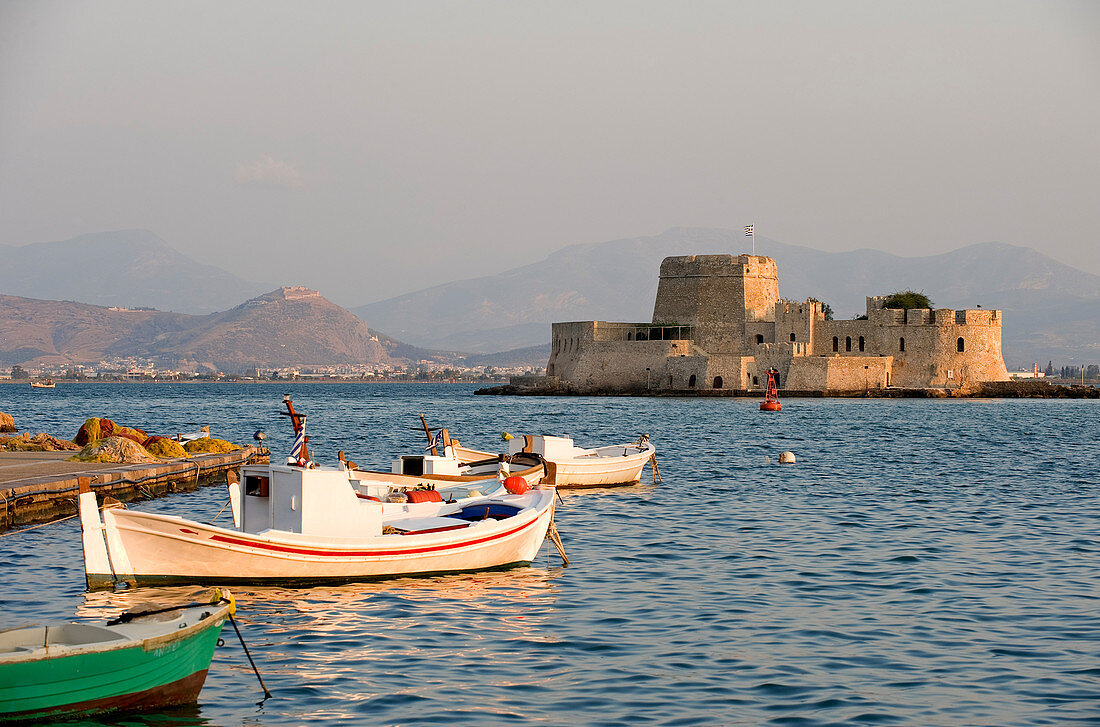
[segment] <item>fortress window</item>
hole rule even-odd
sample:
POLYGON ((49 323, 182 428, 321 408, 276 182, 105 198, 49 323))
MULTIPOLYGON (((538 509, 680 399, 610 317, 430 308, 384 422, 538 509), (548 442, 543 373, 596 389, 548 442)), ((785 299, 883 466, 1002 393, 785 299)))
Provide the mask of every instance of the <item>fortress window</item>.
POLYGON ((862 335, 858 339, 858 348, 860 352, 864 352, 865 348, 865 339, 862 335))
POLYGON ((964 340, 961 336, 957 340, 957 352, 964 352, 965 346, 964 340))
POLYGON ((792 332, 790 335, 790 340, 791 342, 795 342, 796 340, 796 334, 792 332))
POLYGON ((715 376, 713 383, 713 389, 721 389, 723 386, 723 380, 721 376, 715 376))
POLYGON ((756 342, 758 345, 763 344, 764 340, 764 336, 761 334, 757 334, 756 337, 756 342))
POLYGON ((905 349, 905 339, 906 338, 903 337, 899 338, 899 351, 904 353, 905 349))
POLYGON ((845 348, 846 352, 852 352, 852 340, 850 336, 845 338, 845 348))
POLYGON ((839 352, 839 341, 838 337, 834 336, 832 340, 832 352, 839 352))
POLYGON ((691 374, 689 378, 688 383, 688 388, 695 388, 696 386, 697 378, 695 374, 691 374))
POLYGON ((629 331, 627 335, 627 340, 633 340, 633 331, 629 331))
POLYGON ((752 380, 753 385, 758 385, 758 377, 753 375, 752 380))

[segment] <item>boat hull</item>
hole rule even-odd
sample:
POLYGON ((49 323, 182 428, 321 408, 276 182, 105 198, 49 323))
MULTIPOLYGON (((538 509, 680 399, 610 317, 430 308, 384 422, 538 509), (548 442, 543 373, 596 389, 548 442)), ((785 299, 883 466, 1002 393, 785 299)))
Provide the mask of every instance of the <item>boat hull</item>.
MULTIPOLYGON (((625 455, 569 458, 565 459, 546 459, 546 475, 541 483, 561 489, 570 489, 625 486, 637 483, 644 467, 653 457, 655 450, 651 444, 646 449, 625 455)), ((469 461, 495 456, 489 453, 455 445, 455 454, 460 460, 469 461)), ((634 449, 633 445, 603 448, 606 450, 634 449)))
POLYGON ((111 712, 155 709, 197 702, 225 619, 225 615, 204 620, 165 636, 139 641, 123 642, 123 646, 102 649, 87 649, 65 656, 47 656, 26 660, 0 660, 0 722, 66 718, 111 712))
POLYGON ((653 455, 649 451, 623 457, 605 457, 593 458, 594 462, 580 459, 555 461, 547 461, 548 474, 543 481, 560 489, 620 486, 632 485, 639 481, 643 469, 653 455))
POLYGON ((103 517, 113 574, 88 572, 88 583, 106 585, 116 581, 136 584, 197 583, 304 584, 327 582, 347 582, 497 569, 529 564, 540 550, 553 514, 553 491, 548 489, 541 500, 541 506, 522 511, 510 518, 469 524, 455 519, 455 527, 424 534, 394 535, 360 539, 307 537, 279 530, 256 534, 218 528, 174 517, 120 509, 104 510, 103 517))

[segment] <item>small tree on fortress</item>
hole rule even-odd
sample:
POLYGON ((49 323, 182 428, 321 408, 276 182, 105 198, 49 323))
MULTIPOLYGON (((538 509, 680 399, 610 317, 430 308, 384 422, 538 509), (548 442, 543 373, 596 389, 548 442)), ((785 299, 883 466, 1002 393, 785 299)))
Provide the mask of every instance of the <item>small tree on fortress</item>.
POLYGON ((933 309, 932 301, 922 292, 915 292, 911 290, 899 291, 887 296, 882 305, 883 309, 933 309))
MULTIPOLYGON (((822 309, 825 321, 830 321, 834 320, 834 312, 830 305, 826 303, 822 303, 822 309)), ((817 298, 811 297, 807 300, 814 302, 821 302, 817 298)))

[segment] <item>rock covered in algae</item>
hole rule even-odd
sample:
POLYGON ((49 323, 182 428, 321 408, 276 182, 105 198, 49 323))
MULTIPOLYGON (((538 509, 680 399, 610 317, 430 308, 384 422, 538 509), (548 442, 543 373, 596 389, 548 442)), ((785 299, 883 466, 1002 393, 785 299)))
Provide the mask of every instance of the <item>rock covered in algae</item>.
POLYGON ((45 451, 77 451, 82 448, 73 442, 59 438, 43 432, 29 438, 29 442, 41 445, 45 451))
POLYGON ((182 447, 190 454, 203 453, 226 453, 241 449, 241 447, 225 440, 207 437, 187 441, 182 447))
POLYGON ((148 437, 147 433, 141 429, 120 425, 110 419, 93 417, 86 420, 79 430, 73 440, 77 445, 84 446, 100 439, 112 436, 122 436, 130 439, 140 444, 148 437))
POLYGON ((0 432, 15 432, 17 429, 14 423, 14 418, 9 414, 0 411, 0 432))
POLYGON ((141 445, 126 437, 111 436, 86 445, 80 451, 70 459, 76 461, 104 463, 153 463, 159 460, 145 450, 141 445))
POLYGON ((147 438, 143 443, 144 448, 151 454, 160 458, 170 459, 190 457, 188 453, 178 442, 163 436, 153 436, 147 438))
POLYGON ((0 450, 14 452, 39 451, 46 451, 46 449, 42 444, 31 442, 26 432, 23 436, 5 437, 0 437, 0 450))
POLYGON ((46 433, 40 433, 32 437, 28 431, 19 436, 13 437, 0 437, 0 449, 8 451, 74 451, 82 449, 72 442, 55 437, 46 433))
POLYGON ((79 429, 73 440, 77 444, 83 447, 102 438, 110 435, 114 428, 114 424, 112 420, 95 417, 91 417, 86 420, 79 429))

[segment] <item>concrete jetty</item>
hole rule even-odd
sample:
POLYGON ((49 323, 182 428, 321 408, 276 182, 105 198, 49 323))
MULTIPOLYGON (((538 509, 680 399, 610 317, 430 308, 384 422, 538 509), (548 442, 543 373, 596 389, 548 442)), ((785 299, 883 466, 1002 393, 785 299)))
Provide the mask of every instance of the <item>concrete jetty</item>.
POLYGON ((188 459, 171 460, 153 464, 103 464, 68 461, 73 452, 0 452, 0 532, 24 526, 47 522, 76 514, 78 485, 81 478, 88 478, 92 487, 101 496, 110 496, 121 501, 148 499, 209 485, 224 484, 230 473, 238 473, 242 465, 269 461, 269 450, 249 447, 229 453, 196 455, 188 459))

